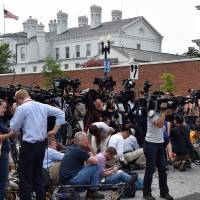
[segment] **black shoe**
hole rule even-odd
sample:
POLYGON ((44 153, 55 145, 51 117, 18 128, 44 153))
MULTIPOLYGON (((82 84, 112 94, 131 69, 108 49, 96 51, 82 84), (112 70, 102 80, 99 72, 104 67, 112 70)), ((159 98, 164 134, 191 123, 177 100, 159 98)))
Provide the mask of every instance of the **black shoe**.
POLYGON ((88 190, 86 194, 86 199, 104 199, 104 195, 100 193, 99 193, 96 191, 88 190))
POLYGON ((182 161, 182 162, 179 169, 181 171, 186 171, 187 165, 188 165, 186 161, 182 161))
POLYGON ((155 197, 151 196, 153 195, 151 194, 144 195, 143 193, 143 198, 147 200, 156 200, 155 197))
POLYGON ((166 194, 161 194, 160 197, 167 200, 173 200, 173 197, 168 193, 164 193, 166 194))
POLYGON ((138 175, 139 174, 136 173, 132 174, 131 180, 127 183, 130 185, 132 185, 136 183, 138 179, 138 175))

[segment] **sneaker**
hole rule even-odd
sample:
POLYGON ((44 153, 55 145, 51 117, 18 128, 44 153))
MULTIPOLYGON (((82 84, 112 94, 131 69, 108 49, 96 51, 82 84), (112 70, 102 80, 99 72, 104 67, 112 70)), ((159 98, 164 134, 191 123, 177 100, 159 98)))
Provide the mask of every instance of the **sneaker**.
POLYGON ((155 197, 151 196, 153 195, 151 194, 144 195, 143 193, 143 198, 147 200, 156 200, 155 197))
POLYGON ((100 193, 99 193, 96 191, 88 190, 86 194, 86 199, 104 199, 104 195, 100 193))
POLYGON ((160 197, 167 200, 173 200, 173 197, 168 193, 164 193, 166 194, 161 194, 160 197))
POLYGON ((186 161, 182 161, 182 162, 179 169, 181 171, 186 171, 187 165, 188 165, 186 161))

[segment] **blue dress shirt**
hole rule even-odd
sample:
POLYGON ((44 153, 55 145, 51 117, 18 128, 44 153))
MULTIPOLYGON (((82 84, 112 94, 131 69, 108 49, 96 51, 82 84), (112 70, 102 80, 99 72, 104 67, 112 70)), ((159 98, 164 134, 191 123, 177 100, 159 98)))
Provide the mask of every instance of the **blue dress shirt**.
POLYGON ((55 116, 56 120, 55 124, 57 125, 61 125, 65 123, 65 115, 63 111, 55 107, 45 104, 40 103, 32 100, 28 100, 28 101, 17 107, 16 111, 13 117, 10 122, 10 127, 16 134, 21 128, 23 136, 22 137, 22 141, 25 141, 30 143, 34 143, 40 141, 44 141, 47 136, 47 117, 50 116, 55 116))
POLYGON ((61 161, 63 159, 64 155, 64 153, 62 153, 52 148, 50 148, 48 147, 45 152, 45 156, 43 162, 43 168, 48 169, 46 168, 50 168, 56 161, 61 161))

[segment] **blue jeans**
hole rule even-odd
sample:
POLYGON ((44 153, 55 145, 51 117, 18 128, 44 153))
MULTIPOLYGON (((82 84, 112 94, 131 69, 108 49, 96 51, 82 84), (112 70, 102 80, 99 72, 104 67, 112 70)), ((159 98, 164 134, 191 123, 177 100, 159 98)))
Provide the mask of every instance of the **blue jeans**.
POLYGON ((5 190, 6 185, 8 180, 8 152, 2 151, 2 153, 0 157, 0 200, 4 200, 5 190))
POLYGON ((117 184, 121 182, 126 183, 130 182, 131 178, 132 178, 131 175, 130 175, 127 173, 123 171, 119 170, 119 171, 105 178, 105 184, 117 184))
MULTIPOLYGON (((92 185, 96 186, 94 185, 99 185, 100 177, 100 169, 98 165, 88 165, 84 167, 78 172, 78 174, 72 178, 68 181, 67 180, 66 184, 79 185, 92 185)), ((92 188, 90 189, 94 189, 96 188, 92 188)))
POLYGON ((151 186, 154 172, 155 172, 156 167, 158 168, 159 182, 160 194, 164 194, 169 192, 169 190, 167 184, 166 162, 165 155, 165 151, 164 144, 162 143, 151 143, 146 141, 144 142, 144 146, 143 148, 146 159, 146 168, 144 178, 144 186, 143 191, 144 195, 147 195, 151 193, 151 186))

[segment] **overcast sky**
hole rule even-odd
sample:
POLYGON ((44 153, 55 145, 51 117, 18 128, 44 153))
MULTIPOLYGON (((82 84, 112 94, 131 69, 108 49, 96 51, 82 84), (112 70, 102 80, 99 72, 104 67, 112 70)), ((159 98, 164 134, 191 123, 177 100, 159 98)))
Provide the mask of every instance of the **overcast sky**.
POLYGON ((188 46, 193 46, 197 47, 191 40, 200 38, 200 11, 196 10, 195 6, 200 4, 200 0, 55 0, 0 0, 1 11, 0 14, 0 33, 3 33, 3 7, 19 17, 18 21, 11 19, 5 19, 6 33, 13 32, 18 32, 23 30, 22 22, 26 20, 30 16, 37 19, 45 25, 45 30, 48 31, 48 24, 51 19, 56 19, 56 15, 59 10, 68 13, 68 21, 69 27, 74 27, 78 25, 78 16, 83 15, 87 15, 90 23, 90 6, 94 4, 102 6, 102 20, 103 22, 111 20, 111 10, 116 9, 122 10, 123 14, 123 18, 131 18, 137 16, 144 16, 155 29, 164 37, 162 47, 162 52, 175 53, 182 53, 187 51, 188 46))

